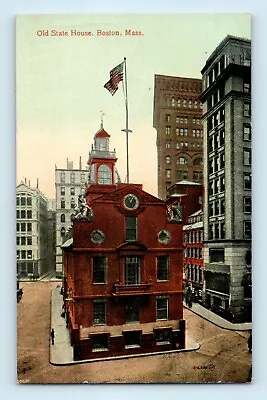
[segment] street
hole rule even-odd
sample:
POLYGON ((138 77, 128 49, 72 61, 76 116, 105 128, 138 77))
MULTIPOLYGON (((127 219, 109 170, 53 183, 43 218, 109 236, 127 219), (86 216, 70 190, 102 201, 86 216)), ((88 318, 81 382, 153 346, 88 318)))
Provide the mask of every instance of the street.
POLYGON ((224 330, 201 318, 189 310, 185 309, 184 313, 187 329, 191 337, 202 346, 196 351, 173 353, 125 359, 121 360, 101 361, 65 366, 54 366, 49 363, 50 315, 50 307, 51 289, 57 286, 58 282, 41 281, 37 282, 23 282, 23 298, 17 305, 17 318, 18 340, 17 350, 18 368, 17 379, 18 383, 126 383, 165 383, 232 382, 248 382, 252 359, 247 346, 248 333, 224 330))

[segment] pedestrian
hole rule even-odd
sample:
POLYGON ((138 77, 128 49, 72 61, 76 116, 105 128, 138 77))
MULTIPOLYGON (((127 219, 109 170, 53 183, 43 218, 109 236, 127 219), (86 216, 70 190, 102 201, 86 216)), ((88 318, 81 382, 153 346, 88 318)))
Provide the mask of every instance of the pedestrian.
POLYGON ((50 337, 51 335, 52 345, 54 345, 55 333, 53 328, 51 331, 50 337))
POLYGON ((252 332, 250 332, 250 334, 248 338, 248 347, 249 353, 252 353, 252 332))

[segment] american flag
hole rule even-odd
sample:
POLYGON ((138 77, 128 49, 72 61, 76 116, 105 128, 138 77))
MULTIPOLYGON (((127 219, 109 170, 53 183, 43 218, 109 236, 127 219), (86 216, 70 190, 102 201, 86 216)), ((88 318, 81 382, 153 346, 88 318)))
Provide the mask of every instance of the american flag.
POLYGON ((123 70, 124 62, 122 62, 122 63, 113 68, 110 72, 110 79, 104 86, 112 95, 113 96, 116 92, 118 89, 119 82, 123 80, 123 70))

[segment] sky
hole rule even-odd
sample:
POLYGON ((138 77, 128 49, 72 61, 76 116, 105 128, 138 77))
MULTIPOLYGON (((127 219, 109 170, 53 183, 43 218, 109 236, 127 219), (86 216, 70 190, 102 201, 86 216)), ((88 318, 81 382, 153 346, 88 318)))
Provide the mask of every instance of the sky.
POLYGON ((125 127, 125 105, 122 85, 113 97, 103 86, 109 79, 109 72, 126 57, 129 107, 129 127, 132 131, 129 137, 129 162, 130 182, 143 184, 144 190, 157 196, 157 163, 156 132, 153 125, 154 74, 186 77, 201 78, 201 71, 208 57, 224 37, 229 34, 242 37, 251 38, 251 18, 249 14, 136 14, 104 15, 95 14, 19 15, 16 21, 16 140, 17 162, 17 184, 26 179, 34 188, 38 177, 40 190, 49 198, 55 198, 55 165, 59 168, 66 168, 67 159, 74 162, 74 168, 78 168, 80 156, 85 169, 95 132, 100 128, 101 111, 104 113, 104 128, 110 135, 110 150, 116 149, 118 159, 117 166, 122 182, 126 180, 126 144, 125 135, 122 131, 125 127), (123 34, 118 36, 97 35, 97 31, 118 31, 123 34), (135 31, 141 31, 142 35, 125 36, 125 29, 135 31), (75 32, 91 32, 94 36, 75 36, 70 33, 75 32), (67 36, 52 36, 52 30, 68 32, 67 36))

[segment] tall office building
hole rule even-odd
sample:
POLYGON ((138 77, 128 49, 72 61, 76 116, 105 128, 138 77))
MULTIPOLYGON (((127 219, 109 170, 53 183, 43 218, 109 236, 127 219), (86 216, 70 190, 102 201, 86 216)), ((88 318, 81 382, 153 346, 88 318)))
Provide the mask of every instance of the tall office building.
POLYGON ((66 168, 58 168, 55 165, 55 176, 56 198, 56 275, 58 278, 62 277, 62 253, 61 246, 64 240, 65 234, 72 223, 71 217, 78 202, 78 195, 83 194, 88 182, 88 169, 82 169, 82 164, 80 159, 78 169, 73 168, 73 162, 68 160, 66 168))
POLYGON ((158 171, 158 196, 162 199, 166 199, 167 188, 179 181, 186 180, 202 183, 203 157, 203 135, 201 119, 202 115, 202 105, 199 99, 202 89, 202 84, 201 79, 184 78, 160 75, 155 75, 154 90, 154 106, 153 125, 157 132, 157 149, 158 171))
POLYGON ((231 36, 227 36, 211 54, 202 70, 203 80, 203 92, 201 98, 203 104, 204 152, 204 185, 205 189, 204 212, 204 257, 205 269, 203 295, 206 306, 216 311, 228 312, 234 321, 239 321, 249 317, 251 306, 251 288, 249 276, 251 272, 251 213, 252 207, 251 198, 251 40, 231 36))
POLYGON ((48 225, 47 200, 38 188, 34 188, 25 182, 25 183, 21 182, 16 189, 16 208, 17 228, 17 272, 18 278, 39 277, 49 270, 47 255, 47 229, 48 225))

